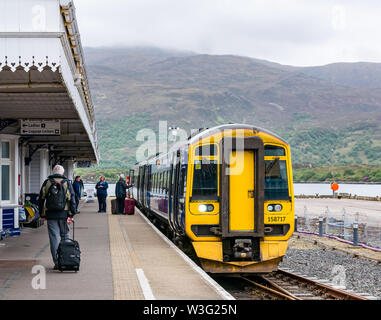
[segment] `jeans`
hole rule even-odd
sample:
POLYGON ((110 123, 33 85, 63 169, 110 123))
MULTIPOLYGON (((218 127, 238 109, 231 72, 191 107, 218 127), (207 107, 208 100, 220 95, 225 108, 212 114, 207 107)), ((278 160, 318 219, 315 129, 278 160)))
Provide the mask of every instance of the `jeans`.
POLYGON ((66 220, 47 220, 47 223, 50 243, 50 247, 53 260, 55 265, 58 263, 57 256, 57 251, 59 244, 61 240, 66 240, 70 239, 70 230, 68 224, 66 220))
POLYGON ((80 197, 77 195, 75 195, 76 205, 76 209, 78 212, 79 201, 80 203, 80 197))
POLYGON ((106 201, 107 195, 102 194, 98 194, 97 197, 98 198, 99 210, 97 211, 102 212, 106 212, 106 201))

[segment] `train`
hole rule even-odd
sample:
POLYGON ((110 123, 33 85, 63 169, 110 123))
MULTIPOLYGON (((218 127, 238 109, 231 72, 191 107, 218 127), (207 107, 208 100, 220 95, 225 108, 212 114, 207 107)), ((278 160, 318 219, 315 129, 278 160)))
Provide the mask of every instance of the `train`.
POLYGON ((290 146, 284 139, 265 129, 245 124, 226 124, 210 128, 200 129, 190 135, 186 141, 178 144, 166 153, 153 156, 130 169, 131 196, 135 199, 137 207, 178 244, 190 248, 201 266, 207 273, 218 274, 268 273, 276 270, 287 250, 288 240, 294 232, 294 200, 290 146))

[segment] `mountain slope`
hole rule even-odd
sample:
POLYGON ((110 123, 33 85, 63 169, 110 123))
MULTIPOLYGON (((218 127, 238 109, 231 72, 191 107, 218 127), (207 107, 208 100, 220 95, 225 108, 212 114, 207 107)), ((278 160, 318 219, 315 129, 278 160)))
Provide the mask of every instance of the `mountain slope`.
MULTIPOLYGON (((381 164, 381 134, 378 124, 381 120, 381 89, 366 88, 376 81, 367 81, 365 76, 357 77, 355 81, 350 80, 349 70, 330 66, 307 68, 297 68, 249 58, 228 55, 224 56, 202 55, 148 48, 112 49, 93 49, 86 49, 87 64, 95 103, 101 142, 101 153, 106 166, 121 165, 126 159, 132 164, 135 150, 139 143, 134 140, 139 129, 144 127, 158 130, 158 121, 163 120, 187 130, 230 122, 247 123, 265 127, 284 136, 292 145, 294 160, 298 162, 327 163, 364 163, 381 164), (123 131, 129 138, 124 140, 124 145, 115 144, 112 138, 119 139, 123 131), (346 78, 355 88, 337 84, 335 81, 344 83, 346 78)), ((367 73, 367 63, 364 68, 362 75, 367 73)))

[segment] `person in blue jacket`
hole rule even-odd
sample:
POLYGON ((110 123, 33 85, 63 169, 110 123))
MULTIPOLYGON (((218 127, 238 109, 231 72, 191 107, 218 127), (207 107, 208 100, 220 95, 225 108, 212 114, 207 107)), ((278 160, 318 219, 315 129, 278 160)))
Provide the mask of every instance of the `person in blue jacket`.
POLYGON ((80 202, 82 190, 82 186, 80 178, 80 176, 76 176, 75 179, 75 181, 73 183, 73 187, 75 194, 76 205, 77 213, 81 213, 78 210, 79 200, 80 202))
POLYGON ((101 175, 100 180, 96 185, 97 196, 99 205, 99 209, 98 213, 102 212, 106 212, 106 202, 107 194, 108 184, 105 180, 105 177, 101 175))

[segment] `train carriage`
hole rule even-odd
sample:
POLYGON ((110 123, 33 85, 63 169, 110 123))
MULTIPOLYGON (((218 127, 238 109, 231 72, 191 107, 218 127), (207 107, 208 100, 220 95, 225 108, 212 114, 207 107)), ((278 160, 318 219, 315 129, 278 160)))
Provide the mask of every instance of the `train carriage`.
POLYGON ((141 210, 166 228, 174 238, 188 241, 192 246, 204 270, 211 273, 261 273, 275 271, 287 249, 287 241, 294 231, 294 203, 290 149, 288 144, 281 138, 266 130, 247 125, 230 124, 203 130, 192 136, 181 145, 165 154, 160 154, 138 165, 130 171, 131 182, 134 186, 132 194, 141 210))

